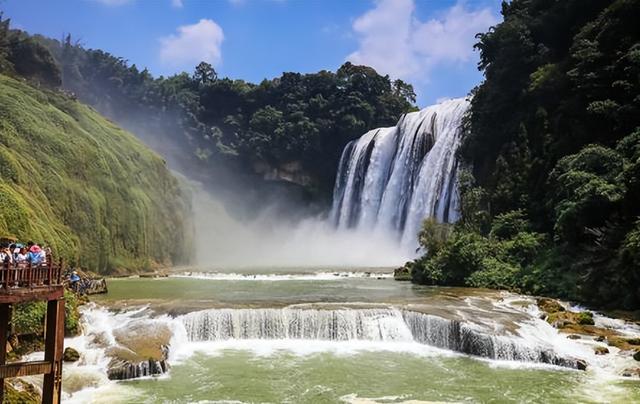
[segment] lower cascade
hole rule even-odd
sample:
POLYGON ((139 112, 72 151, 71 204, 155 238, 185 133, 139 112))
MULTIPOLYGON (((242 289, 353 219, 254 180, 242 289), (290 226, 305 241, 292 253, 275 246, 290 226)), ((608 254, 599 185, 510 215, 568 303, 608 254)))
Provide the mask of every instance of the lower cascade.
POLYGON ((424 218, 432 217, 441 222, 455 222, 459 217, 459 200, 456 187, 458 164, 455 155, 460 143, 462 120, 469 107, 469 102, 464 99, 452 99, 403 116, 395 127, 375 129, 348 144, 343 151, 337 174, 330 217, 338 228, 356 228, 386 232, 395 232, 404 246, 413 250, 417 245, 417 234, 424 218))
POLYGON ((531 345, 521 338, 514 336, 493 335, 477 326, 459 321, 413 311, 396 309, 309 309, 286 308, 282 309, 214 309, 190 313, 180 318, 185 328, 187 338, 191 341, 220 341, 234 339, 297 339, 339 341, 356 340, 398 342, 414 342, 489 359, 546 363, 571 368, 581 368, 581 363, 577 359, 561 357, 554 352, 552 347, 531 345))

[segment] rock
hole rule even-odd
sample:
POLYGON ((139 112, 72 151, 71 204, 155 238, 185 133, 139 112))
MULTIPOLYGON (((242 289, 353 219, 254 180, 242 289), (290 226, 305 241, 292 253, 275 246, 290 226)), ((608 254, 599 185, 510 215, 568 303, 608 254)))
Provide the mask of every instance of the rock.
POLYGON ((73 348, 69 347, 67 347, 64 351, 63 356, 63 360, 66 362, 75 362, 79 360, 80 359, 80 355, 78 351, 73 348))
POLYGON ((137 275, 141 278, 165 278, 169 276, 167 272, 161 271, 155 271, 151 272, 148 272, 137 275))
POLYGON ((593 316, 591 312, 555 311, 557 312, 550 313, 547 318, 547 322, 557 328, 564 329, 571 329, 571 331, 583 334, 592 334, 594 329, 590 329, 594 324, 593 316))
POLYGON ((599 342, 603 342, 605 341, 605 337, 601 335, 600 335, 596 337, 595 340, 595 341, 599 342))
POLYGON ((88 279, 83 282, 83 293, 87 295, 91 295, 98 294, 108 293, 108 291, 106 279, 102 278, 103 279, 88 279))
POLYGON ((557 301, 553 299, 543 297, 535 300, 539 308, 543 311, 550 314, 553 313, 565 311, 565 308, 557 301))
POLYGON ((576 368, 579 370, 586 370, 588 365, 586 361, 579 359, 576 362, 576 368))
POLYGON ((571 334, 566 337, 569 339, 576 340, 579 339, 583 338, 579 335, 575 334, 571 334))
POLYGON ((168 347, 172 333, 167 325, 144 321, 114 330, 114 336, 118 345, 107 349, 106 353, 111 359, 107 371, 109 380, 123 380, 156 375, 165 373, 170 368, 166 360, 168 356, 168 347))
POLYGON ((634 353, 633 357, 636 361, 640 361, 640 350, 634 353))
POLYGON ((640 338, 629 338, 631 339, 626 339, 626 342, 631 345, 640 345, 640 338))
POLYGON ((640 377, 640 368, 626 368, 628 369, 624 369, 622 373, 622 376, 627 377, 640 377))
POLYGON ((597 346, 593 348, 596 355, 604 355, 609 353, 609 352, 608 348, 600 346, 597 346))
POLYGON ((133 363, 127 361, 123 361, 118 359, 113 359, 108 366, 108 378, 111 380, 125 380, 148 376, 152 376, 165 373, 169 367, 168 363, 164 359, 159 361, 151 359, 144 361, 133 363))
POLYGON ((254 163, 253 169, 255 173, 263 177, 264 180, 271 181, 282 181, 288 183, 297 184, 304 187, 314 184, 313 178, 304 169, 301 161, 292 161, 287 163, 283 163, 278 166, 273 166, 264 162, 258 162, 254 163))

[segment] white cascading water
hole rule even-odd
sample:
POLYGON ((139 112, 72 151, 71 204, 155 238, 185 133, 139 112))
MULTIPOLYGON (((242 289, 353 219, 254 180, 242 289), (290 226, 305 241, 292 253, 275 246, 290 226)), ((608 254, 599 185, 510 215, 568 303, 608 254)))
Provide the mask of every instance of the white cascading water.
MULTIPOLYGON (((579 368, 587 363, 598 378, 609 380, 629 365, 629 357, 616 355, 616 347, 609 356, 595 355, 592 340, 571 340, 540 318, 540 312, 530 299, 531 305, 524 307, 511 305, 529 298, 514 294, 494 303, 499 311, 520 313, 512 331, 493 324, 447 318, 402 307, 384 306, 363 308, 340 305, 316 307, 308 305, 299 305, 277 308, 212 309, 193 312, 175 317, 164 315, 156 316, 147 307, 115 313, 93 304, 83 307, 83 335, 65 340, 65 344, 78 350, 82 354, 78 363, 64 363, 63 381, 64 399, 68 403, 102 402, 117 401, 125 397, 131 402, 146 401, 131 385, 118 383, 108 378, 112 349, 120 347, 117 335, 126 330, 169 328, 171 332, 168 361, 173 365, 180 364, 197 352, 216 354, 228 349, 250 350, 262 355, 287 350, 302 355, 328 351, 352 353, 367 350, 385 350, 423 355, 444 355, 450 351, 498 361, 505 366, 555 365, 570 368, 579 368)), ((623 321, 608 319, 594 313, 595 322, 606 324, 632 338, 640 337, 640 329, 623 321)), ((132 378, 160 372, 148 372, 141 368, 127 375, 132 378)), ((41 360, 42 352, 30 356, 29 360, 41 360)), ((28 379, 37 385, 40 379, 28 379)))
POLYGON ((338 228, 355 228, 384 233, 395 232, 404 247, 413 250, 417 245, 417 234, 423 220, 430 216, 441 222, 455 222, 459 217, 459 201, 456 188, 457 166, 455 155, 460 142, 462 120, 469 107, 469 102, 464 99, 452 99, 403 116, 395 127, 375 129, 346 145, 341 158, 334 190, 333 202, 330 218, 338 228))
POLYGON ((544 363, 573 368, 578 366, 575 358, 557 356, 552 346, 545 346, 539 343, 533 344, 522 338, 514 336, 498 336, 467 323, 422 313, 392 308, 350 309, 312 309, 284 308, 280 309, 216 309, 193 312, 181 317, 188 341, 262 340, 304 340, 349 341, 413 342, 490 359, 544 363))

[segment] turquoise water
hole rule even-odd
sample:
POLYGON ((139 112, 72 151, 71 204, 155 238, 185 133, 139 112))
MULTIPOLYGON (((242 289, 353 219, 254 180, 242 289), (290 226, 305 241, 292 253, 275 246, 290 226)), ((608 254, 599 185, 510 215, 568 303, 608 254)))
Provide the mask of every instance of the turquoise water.
MULTIPOLYGON (((171 370, 167 375, 123 382, 107 382, 72 395, 68 402, 125 403, 406 403, 431 402, 548 403, 603 402, 626 403, 640 402, 640 381, 625 380, 596 368, 585 372, 517 362, 498 362, 474 358, 413 343, 405 344, 380 341, 256 340, 230 340, 214 342, 183 343, 181 355, 173 359, 171 370)), ((278 307, 304 303, 382 303, 396 305, 421 305, 444 313, 463 312, 489 322, 494 318, 511 319, 492 302, 499 300, 496 293, 471 289, 431 288, 374 276, 275 280, 183 278, 142 279, 138 278, 110 280, 108 294, 95 298, 99 303, 119 309, 143 304, 162 313, 176 315, 205 308, 236 307, 278 307)))
POLYGON ((173 367, 170 377, 127 382, 134 390, 125 402, 202 402, 206 400, 224 400, 251 403, 322 403, 355 402, 366 399, 389 403, 417 400, 422 401, 519 403, 523 402, 556 403, 589 402, 629 402, 640 401, 640 387, 636 384, 623 385, 616 382, 606 387, 594 385, 592 380, 582 372, 551 369, 536 369, 500 367, 486 362, 463 357, 430 356, 422 357, 412 354, 385 352, 369 352, 349 354, 322 353, 302 356, 281 352, 262 357, 246 351, 226 350, 215 356, 197 354, 182 364, 173 367))

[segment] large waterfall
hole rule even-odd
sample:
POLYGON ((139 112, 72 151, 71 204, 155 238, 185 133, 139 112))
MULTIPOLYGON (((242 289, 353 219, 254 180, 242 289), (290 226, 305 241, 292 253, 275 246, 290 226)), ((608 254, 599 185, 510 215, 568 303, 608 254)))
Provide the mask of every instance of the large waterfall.
POLYGON ((397 233, 402 245, 413 250, 417 245, 417 234, 424 218, 432 217, 441 222, 455 222, 459 216, 459 201, 456 187, 457 171, 456 151, 459 145, 462 119, 469 106, 468 100, 454 99, 403 116, 395 127, 375 129, 348 144, 343 151, 335 184, 331 219, 337 227, 397 233))

